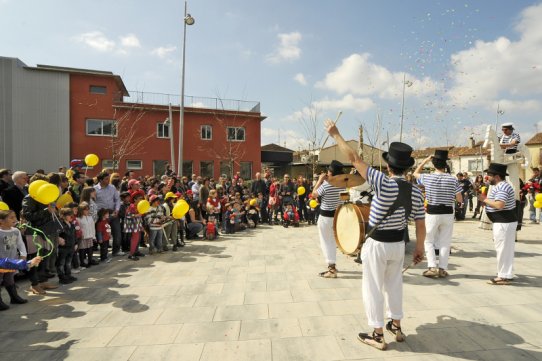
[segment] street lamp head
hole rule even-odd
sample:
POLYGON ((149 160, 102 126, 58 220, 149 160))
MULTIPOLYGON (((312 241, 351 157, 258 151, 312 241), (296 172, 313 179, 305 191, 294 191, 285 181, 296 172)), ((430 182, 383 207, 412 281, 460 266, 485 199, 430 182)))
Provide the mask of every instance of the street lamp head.
POLYGON ((188 25, 193 25, 195 23, 195 19, 189 14, 188 13, 184 19, 185 24, 188 25))
POLYGON ((170 122, 169 118, 166 118, 163 123, 163 125, 168 126, 169 126, 170 122))

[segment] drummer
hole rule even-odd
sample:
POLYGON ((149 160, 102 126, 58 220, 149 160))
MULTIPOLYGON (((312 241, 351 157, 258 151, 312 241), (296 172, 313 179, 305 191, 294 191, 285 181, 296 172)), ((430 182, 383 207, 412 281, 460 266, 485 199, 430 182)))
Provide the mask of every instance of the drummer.
POLYGON ((333 223, 335 211, 341 202, 340 199, 340 194, 344 189, 333 186, 328 183, 327 179, 332 176, 342 174, 343 164, 337 160, 333 160, 330 165, 326 173, 322 173, 313 189, 312 196, 315 200, 317 196, 322 198, 318 220, 317 222, 320 240, 320 245, 328 266, 327 271, 319 273, 319 277, 330 278, 337 278, 338 271, 336 267, 336 244, 333 229, 333 223))
POLYGON ((422 161, 413 173, 414 177, 425 187, 427 204, 426 217, 426 221, 427 233, 425 241, 425 248, 428 264, 428 269, 423 272, 423 276, 433 278, 443 278, 448 276, 448 260, 451 246, 454 218, 454 202, 462 203, 462 188, 457 179, 445 171, 448 154, 448 150, 440 150, 436 149, 434 155, 428 157, 422 161), (422 174, 423 167, 431 161, 436 171, 432 174, 422 174), (435 245, 438 242, 439 257, 438 268, 435 251, 435 245))
POLYGON ((387 349, 383 334, 384 320, 384 301, 388 307, 387 316, 391 319, 386 325, 386 329, 394 335, 397 342, 405 341, 400 322, 403 317, 402 300, 402 272, 405 249, 403 237, 408 215, 415 220, 417 241, 413 256, 413 263, 420 263, 424 258, 425 216, 421 191, 404 180, 404 172, 414 164, 414 160, 411 156, 412 148, 404 143, 394 142, 390 144, 389 152, 385 152, 382 156, 388 164, 389 177, 365 163, 345 142, 333 122, 326 120, 325 125, 328 132, 335 140, 342 151, 371 186, 375 192, 370 211, 369 226, 377 229, 370 232, 363 246, 361 256, 363 263, 363 278, 362 285, 363 301, 369 326, 373 327, 373 333, 358 333, 358 339, 362 342, 381 350, 387 349))

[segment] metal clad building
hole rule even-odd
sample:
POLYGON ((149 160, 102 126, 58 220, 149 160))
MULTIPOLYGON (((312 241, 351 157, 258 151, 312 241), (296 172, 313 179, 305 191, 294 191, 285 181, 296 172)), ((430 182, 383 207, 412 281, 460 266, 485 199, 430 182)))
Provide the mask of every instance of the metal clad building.
POLYGON ((69 74, 40 70, 28 67, 18 59, 12 58, 0 57, 0 137, 2 154, 0 160, 3 167, 14 169, 23 169, 33 173, 36 169, 55 170, 60 166, 68 164, 70 159, 70 123, 69 94, 69 74))

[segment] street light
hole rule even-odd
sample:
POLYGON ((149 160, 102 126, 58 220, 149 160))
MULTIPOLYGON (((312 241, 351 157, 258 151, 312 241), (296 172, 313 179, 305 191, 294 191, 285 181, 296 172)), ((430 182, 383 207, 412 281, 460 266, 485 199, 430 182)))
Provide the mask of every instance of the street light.
POLYGON ((181 178, 183 175, 183 140, 184 106, 184 100, 185 78, 185 60, 186 38, 186 27, 194 24, 195 20, 187 11, 187 1, 185 1, 183 32, 182 60, 181 90, 179 128, 178 158, 178 166, 177 168, 178 174, 181 178))
POLYGON ((497 109, 496 120, 495 126, 495 130, 497 133, 498 126, 499 116, 504 114, 504 110, 500 109, 500 107, 498 103, 497 109))
POLYGON ((407 82, 406 78, 406 74, 404 74, 403 81, 402 101, 401 117, 400 126, 400 142, 402 142, 403 127, 404 111, 405 87, 411 87, 413 84, 413 82, 408 80, 407 82))
POLYGON ((163 123, 164 127, 168 126, 168 135, 170 139, 170 161, 171 169, 174 173, 175 171, 174 146, 173 133, 172 121, 169 119, 172 119, 171 104, 169 104, 169 117, 165 119, 163 123))

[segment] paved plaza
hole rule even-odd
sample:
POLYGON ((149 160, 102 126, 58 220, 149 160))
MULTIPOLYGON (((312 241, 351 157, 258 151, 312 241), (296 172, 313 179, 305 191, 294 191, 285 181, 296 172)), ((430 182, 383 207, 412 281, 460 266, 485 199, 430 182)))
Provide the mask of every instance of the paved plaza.
MULTIPOLYGON (((449 279, 428 279, 421 276, 425 263, 405 272, 403 328, 407 335, 406 342, 398 344, 386 333, 389 349, 383 352, 362 344, 356 338, 358 332, 368 330, 361 300, 361 267, 342 254, 338 258, 339 279, 323 279, 316 274, 325 269, 319 247, 316 227, 303 225, 299 228, 263 227, 210 242, 194 241, 178 252, 146 257, 138 262, 116 257, 110 264, 100 265, 77 274, 79 281, 49 292, 46 296, 29 296, 30 302, 21 306, 15 305, 0 314, 0 360, 26 360, 194 360, 389 360, 542 360, 542 225, 528 225, 519 233, 515 266, 517 281, 511 286, 492 286, 485 282, 496 273, 496 261, 490 232, 480 230, 477 223, 468 220, 456 224, 449 279)), ((28 281, 20 281, 19 288, 28 288, 28 281)), ((410 263, 411 243, 405 263, 410 263)))

